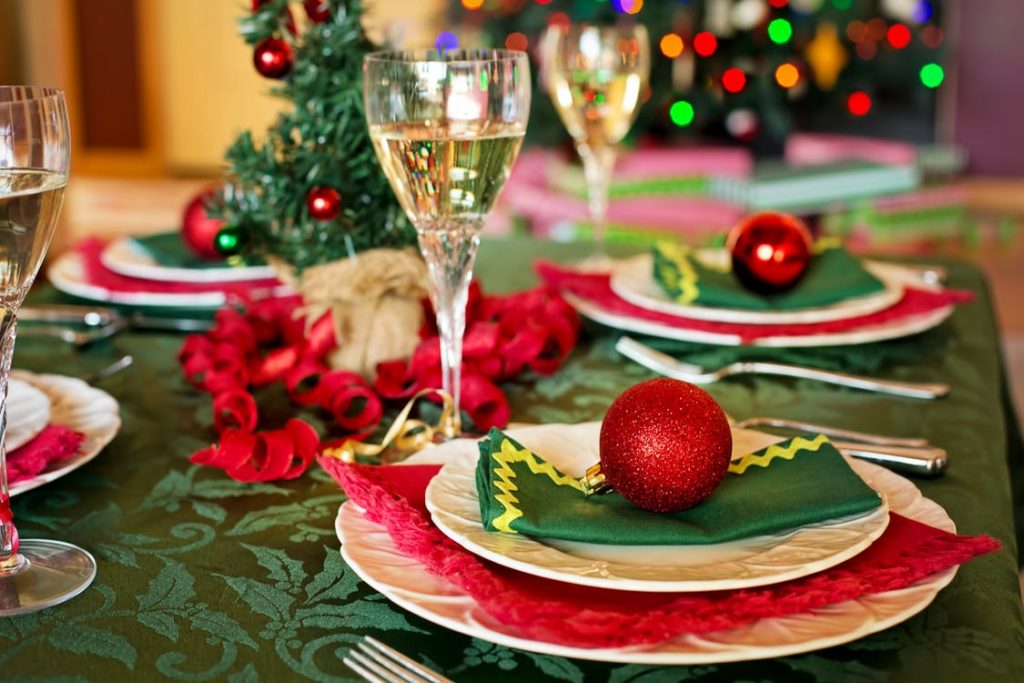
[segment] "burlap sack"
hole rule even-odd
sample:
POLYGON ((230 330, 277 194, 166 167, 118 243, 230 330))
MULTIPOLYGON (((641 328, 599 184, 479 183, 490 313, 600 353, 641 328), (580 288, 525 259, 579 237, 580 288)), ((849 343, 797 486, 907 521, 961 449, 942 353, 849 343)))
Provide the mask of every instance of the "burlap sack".
POLYGON ((423 321, 422 299, 428 295, 426 266, 417 251, 410 249, 380 249, 361 251, 357 256, 308 268, 297 279, 285 263, 273 263, 283 280, 296 288, 305 301, 303 312, 311 324, 329 310, 332 314, 338 347, 327 359, 331 367, 356 372, 372 379, 377 363, 398 358, 409 358, 419 341, 418 333, 423 321))

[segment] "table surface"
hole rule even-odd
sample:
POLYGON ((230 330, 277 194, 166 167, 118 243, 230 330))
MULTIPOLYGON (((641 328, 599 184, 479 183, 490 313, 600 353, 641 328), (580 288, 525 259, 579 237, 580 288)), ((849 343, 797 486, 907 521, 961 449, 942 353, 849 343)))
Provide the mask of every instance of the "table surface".
MULTIPOLYGON (((946 507, 962 533, 989 533, 1003 542, 1003 550, 968 563, 929 609, 901 625, 843 646, 800 656, 719 666, 679 667, 604 664, 532 654, 453 634, 401 610, 361 582, 340 558, 333 523, 343 496, 333 482, 317 468, 294 482, 248 485, 232 482, 220 472, 191 465, 186 456, 214 440, 209 400, 184 383, 175 359, 182 337, 155 333, 126 333, 80 353, 52 340, 24 336, 17 347, 16 368, 82 376, 129 352, 136 365, 102 384, 121 402, 124 427, 115 441, 92 463, 56 482, 15 498, 14 509, 22 537, 54 537, 80 544, 94 553, 100 565, 96 581, 83 595, 59 608, 0 621, 0 677, 75 680, 151 679, 254 681, 351 679, 340 655, 365 633, 373 635, 460 681, 536 680, 703 681, 921 680, 925 681, 1024 680, 1024 629, 1017 571, 1013 500, 1024 501, 1021 437, 1009 415, 998 337, 984 280, 975 268, 953 263, 950 283, 979 294, 941 328, 910 341, 881 344, 848 353, 888 377, 951 383, 951 396, 934 403, 887 397, 786 379, 734 379, 708 388, 731 415, 790 417, 876 432, 924 436, 949 450, 952 468, 942 479, 918 482, 924 493, 946 507)), ((515 421, 576 422, 599 419, 618 392, 651 375, 616 356, 610 331, 587 324, 581 343, 558 374, 507 384, 515 421)), ((488 291, 507 291, 531 286, 533 258, 572 259, 586 253, 582 247, 516 241, 484 244, 477 269, 488 291)), ((292 411, 283 395, 270 390, 257 396, 271 423, 292 411)), ((51 289, 41 286, 31 296, 36 302, 57 300, 51 289)), ((843 366, 846 356, 833 353, 827 363, 843 366)))

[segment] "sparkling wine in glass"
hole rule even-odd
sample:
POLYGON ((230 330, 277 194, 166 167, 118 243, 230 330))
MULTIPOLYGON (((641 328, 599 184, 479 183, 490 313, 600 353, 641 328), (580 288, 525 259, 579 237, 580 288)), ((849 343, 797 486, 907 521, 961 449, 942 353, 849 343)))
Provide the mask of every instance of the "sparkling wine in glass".
POLYGON ((609 189, 616 158, 616 149, 633 124, 648 84, 650 65, 649 42, 646 30, 642 25, 607 26, 554 24, 548 30, 542 42, 543 68, 553 103, 575 144, 582 161, 587 188, 589 208, 598 255, 603 253, 609 189))
POLYGON ((20 541, 13 520, 8 489, 5 447, 7 388, 15 342, 18 310, 40 267, 60 214, 69 168, 70 142, 66 107, 62 91, 51 88, 0 85, 0 616, 9 616, 38 610, 61 603, 79 594, 92 582, 96 571, 95 561, 89 553, 77 547, 60 541, 36 539, 20 541))
POLYGON ((468 290, 482 226, 506 180, 520 148, 527 124, 531 93, 528 60, 525 53, 501 50, 457 50, 453 51, 385 52, 370 54, 364 60, 364 102, 370 134, 378 158, 403 209, 417 229, 419 245, 430 275, 430 293, 441 337, 442 381, 444 390, 452 396, 458 417, 462 347, 468 290))

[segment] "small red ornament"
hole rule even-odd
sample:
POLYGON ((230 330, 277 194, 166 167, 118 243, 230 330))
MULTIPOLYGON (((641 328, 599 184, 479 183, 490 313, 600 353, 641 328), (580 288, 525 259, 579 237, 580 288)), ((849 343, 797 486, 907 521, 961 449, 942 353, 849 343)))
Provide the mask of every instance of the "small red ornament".
POLYGON ((307 195, 306 200, 307 207, 310 214, 313 218, 323 221, 327 221, 332 220, 337 217, 341 209, 341 194, 336 190, 329 187, 313 187, 307 195))
POLYGON ((207 189, 196 196, 187 204, 183 214, 181 225, 181 236, 184 243, 195 253, 203 259, 212 260, 223 258, 215 247, 217 234, 224 225, 224 221, 209 216, 207 209, 216 199, 216 192, 212 189, 207 189))
POLYGON ((282 79, 290 73, 294 65, 294 59, 293 52, 289 44, 283 40, 276 38, 268 38, 259 42, 255 47, 253 60, 256 70, 266 78, 282 79))
POLYGON ((304 0, 303 5, 309 19, 315 23, 322 23, 328 19, 331 15, 330 3, 326 0, 304 0))
POLYGON ((746 289, 762 294, 778 294, 794 287, 804 275, 810 262, 812 239, 809 230, 801 220, 791 215, 771 212, 766 212, 750 216, 731 230, 727 239, 727 246, 731 254, 733 273, 746 289))
POLYGON ((640 383, 622 393, 611 405, 602 423, 600 435, 600 470, 605 483, 630 502, 642 508, 659 512, 673 512, 694 506, 710 496, 727 472, 732 452, 732 437, 729 422, 723 410, 707 392, 692 384, 669 378, 657 378, 640 383))

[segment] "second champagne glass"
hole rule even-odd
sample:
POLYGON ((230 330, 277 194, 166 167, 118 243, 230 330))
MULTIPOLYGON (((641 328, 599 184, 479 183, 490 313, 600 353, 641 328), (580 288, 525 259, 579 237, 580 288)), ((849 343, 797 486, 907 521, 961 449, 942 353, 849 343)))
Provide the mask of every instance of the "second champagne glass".
POLYGON ((641 25, 608 26, 555 24, 547 31, 542 44, 543 66, 553 103, 575 144, 582 161, 587 188, 589 207, 598 255, 603 255, 609 188, 616 158, 616 148, 632 126, 648 84, 650 66, 649 41, 646 29, 641 25))
POLYGON ((429 270, 431 297, 441 338, 442 387, 453 397, 457 419, 460 393, 462 346, 468 288, 479 243, 479 233, 517 157, 527 125, 531 93, 528 59, 524 53, 504 50, 457 50, 449 51, 395 51, 370 54, 364 59, 364 99, 367 121, 375 150, 398 200, 417 229, 419 245, 429 270))

